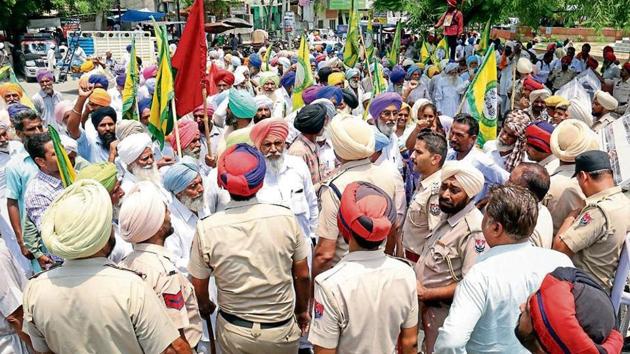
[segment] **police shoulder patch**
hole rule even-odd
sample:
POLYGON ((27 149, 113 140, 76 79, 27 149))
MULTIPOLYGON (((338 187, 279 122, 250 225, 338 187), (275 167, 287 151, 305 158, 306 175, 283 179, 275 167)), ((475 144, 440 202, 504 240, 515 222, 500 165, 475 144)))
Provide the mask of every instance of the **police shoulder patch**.
POLYGON ((587 225, 591 223, 592 219, 591 215, 587 212, 583 214, 579 221, 579 225, 582 226, 583 226, 587 225))
POLYGON ((184 306, 185 305, 185 301, 181 290, 175 294, 165 293, 162 294, 166 307, 169 308, 177 310, 181 310, 184 306))
POLYGON ((315 319, 319 319, 323 316, 324 312, 324 306, 316 300, 314 300, 314 317, 315 319))
POLYGON ((439 203, 430 203, 429 207, 429 211, 431 215, 436 216, 438 216, 439 215, 441 211, 439 207, 439 203))
POLYGON ((475 245, 474 245, 476 253, 482 253, 485 251, 486 245, 486 240, 484 239, 475 239, 475 245))

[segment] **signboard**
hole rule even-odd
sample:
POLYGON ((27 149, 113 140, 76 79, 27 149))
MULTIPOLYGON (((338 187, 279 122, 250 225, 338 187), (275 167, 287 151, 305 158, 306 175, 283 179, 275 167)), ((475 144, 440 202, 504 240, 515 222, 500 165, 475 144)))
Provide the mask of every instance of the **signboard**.
MULTIPOLYGON (((328 9, 331 10, 350 10, 351 8, 351 1, 353 0, 329 0, 329 4, 328 9)), ((366 9, 366 0, 355 0, 356 2, 356 6, 360 9, 366 9)))
POLYGON ((77 18, 66 18, 61 20, 61 25, 64 36, 66 39, 69 32, 80 31, 80 20, 77 18))
POLYGON ((602 150, 608 152, 614 176, 615 182, 625 190, 630 190, 630 114, 626 114, 613 122, 599 132, 602 150))

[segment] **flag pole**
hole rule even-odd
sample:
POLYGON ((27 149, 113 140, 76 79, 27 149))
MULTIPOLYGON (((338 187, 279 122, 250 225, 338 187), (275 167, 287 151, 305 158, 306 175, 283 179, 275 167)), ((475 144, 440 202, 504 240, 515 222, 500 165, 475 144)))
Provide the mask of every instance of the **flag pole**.
POLYGON ((516 72, 516 67, 518 62, 518 58, 516 61, 517 62, 512 62, 512 89, 511 102, 511 106, 510 110, 512 110, 514 109, 515 99, 515 94, 516 76, 515 78, 516 72))
POLYGON ((370 71, 370 66, 369 68, 370 62, 369 64, 370 59, 368 56, 367 49, 365 45, 364 39, 362 33, 361 27, 359 24, 359 34, 360 44, 363 48, 364 53, 367 64, 368 71, 368 75, 370 79, 370 82, 373 82, 372 75, 370 71))
POLYGON ((174 126, 174 131, 176 140, 176 144, 177 154, 180 159, 182 158, 182 152, 180 138, 179 130, 178 126, 176 108, 175 99, 171 100, 173 122, 174 126))
POLYGON ((204 85, 202 89, 203 103, 203 118, 206 142, 207 147, 208 155, 212 156, 212 151, 210 137, 210 131, 208 118, 207 111, 207 91, 205 85, 204 85))

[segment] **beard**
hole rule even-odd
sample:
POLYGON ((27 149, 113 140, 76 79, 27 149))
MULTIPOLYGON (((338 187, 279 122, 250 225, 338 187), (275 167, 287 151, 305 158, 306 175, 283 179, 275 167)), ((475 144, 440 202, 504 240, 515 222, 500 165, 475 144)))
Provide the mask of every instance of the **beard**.
POLYGON ((198 213, 199 211, 203 209, 205 202, 203 193, 197 197, 196 198, 192 198, 186 195, 184 195, 180 198, 180 202, 194 213, 198 213))
POLYGON ((109 150, 109 147, 112 142, 116 140, 116 136, 115 133, 109 132, 106 133, 98 135, 103 145, 109 150))
POLYGON ((195 159, 199 159, 201 150, 201 148, 199 147, 195 149, 194 150, 189 148, 184 149, 182 152, 184 156, 187 156, 191 157, 195 159))
POLYGON ((497 139, 497 150, 500 152, 504 153, 511 152, 514 148, 514 144, 510 145, 508 145, 502 142, 501 139, 497 139))
POLYGON ((142 167, 134 163, 131 168, 131 173, 135 176, 138 181, 148 181, 153 183, 158 186, 161 186, 161 177, 157 168, 157 164, 154 163, 150 166, 142 167))
POLYGON ((278 154, 274 154, 270 153, 265 155, 266 168, 269 171, 274 175, 279 175, 281 169, 284 163, 285 156, 284 153, 278 154))
POLYGON ((450 202, 440 197, 439 200, 439 206, 440 210, 446 214, 451 215, 453 215, 462 210, 466 205, 468 201, 467 200, 459 204, 453 204, 450 202))
POLYGON ((379 119, 376 120, 376 125, 379 131, 385 135, 385 136, 390 137, 393 133, 396 127, 396 123, 394 122, 390 122, 384 123, 379 119))

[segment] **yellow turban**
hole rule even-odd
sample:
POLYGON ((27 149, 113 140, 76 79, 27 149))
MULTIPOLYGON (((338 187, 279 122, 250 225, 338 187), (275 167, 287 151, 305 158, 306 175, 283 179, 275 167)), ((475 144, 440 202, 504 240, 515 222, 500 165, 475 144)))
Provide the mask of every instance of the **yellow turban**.
POLYGON ((563 97, 558 95, 554 95, 549 97, 544 100, 546 106, 557 108, 558 107, 568 107, 569 105, 569 101, 563 97))
POLYGON ((598 136, 582 121, 574 119, 566 119, 556 126, 551 135, 550 144, 552 153, 560 160, 566 162, 575 162, 575 157, 586 151, 593 150, 599 150, 598 136))
POLYGON ((333 86, 344 82, 345 78, 345 77, 344 73, 340 72, 334 72, 330 74, 328 78, 328 85, 333 86))
POLYGON ((20 98, 22 98, 24 92, 19 84, 11 82, 7 82, 0 85, 0 98, 4 98, 5 95, 9 93, 13 92, 17 93, 20 98))
POLYGON ((483 174, 476 168, 469 163, 461 161, 448 161, 445 162, 441 171, 441 180, 442 182, 453 176, 459 183, 467 194, 469 198, 472 198, 482 191, 485 179, 483 174))
POLYGON ((278 87, 279 85, 279 79, 278 75, 273 72, 269 71, 263 71, 265 72, 261 72, 259 78, 259 82, 260 86, 264 86, 266 82, 270 81, 274 82, 275 86, 278 87))
POLYGON ((373 129, 370 125, 360 118, 349 115, 336 115, 330 123, 330 136, 334 152, 341 158, 345 160, 357 160, 366 158, 370 156, 374 153, 375 143, 375 138, 373 129))
POLYGON ((81 72, 86 73, 94 69, 94 64, 92 60, 88 60, 81 64, 80 69, 81 72))
POLYGON ((95 180, 103 185, 108 192, 108 194, 112 192, 115 186, 118 179, 116 166, 110 162, 99 163, 91 164, 85 167, 78 172, 77 176, 77 180, 91 179, 95 180))
POLYGON ((433 65, 435 66, 431 66, 428 70, 428 77, 431 78, 435 75, 439 73, 440 71, 440 70, 437 66, 433 65))
POLYGON ((104 89, 100 88, 95 88, 92 93, 89 97, 89 102, 103 107, 109 106, 111 103, 111 98, 109 94, 104 89))
POLYGON ((44 243, 51 253, 66 259, 73 259, 89 257, 101 250, 107 243, 112 233, 112 206, 109 194, 103 186, 94 180, 87 179, 76 181, 59 195, 55 199, 44 213, 41 226, 41 235, 44 243))

